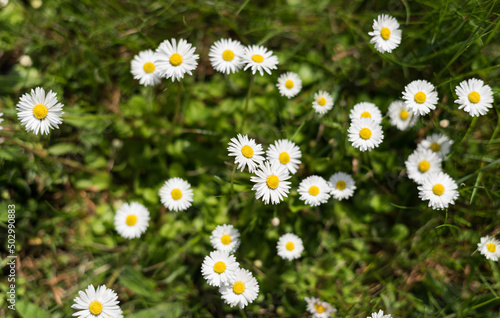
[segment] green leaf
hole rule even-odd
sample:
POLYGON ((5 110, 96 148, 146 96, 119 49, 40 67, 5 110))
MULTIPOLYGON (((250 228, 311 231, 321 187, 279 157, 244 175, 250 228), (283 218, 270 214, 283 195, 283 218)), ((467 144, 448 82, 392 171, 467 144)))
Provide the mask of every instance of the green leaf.
POLYGON ((27 301, 19 300, 16 303, 16 310, 19 315, 23 318, 34 318, 32 317, 41 318, 50 318, 51 316, 48 312, 44 310, 37 305, 27 301))

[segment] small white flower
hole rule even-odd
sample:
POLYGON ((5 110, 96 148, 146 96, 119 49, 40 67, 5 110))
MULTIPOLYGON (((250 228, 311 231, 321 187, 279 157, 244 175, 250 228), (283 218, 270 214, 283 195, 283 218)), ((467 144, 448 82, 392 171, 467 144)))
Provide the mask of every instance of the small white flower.
POLYGON ((225 251, 212 251, 209 256, 205 256, 202 266, 202 276, 206 279, 208 284, 212 286, 219 287, 222 285, 229 283, 229 281, 235 278, 235 271, 239 268, 239 264, 234 256, 225 251))
POLYGON ((334 313, 338 310, 331 305, 327 302, 323 301, 320 299, 313 297, 305 297, 305 301, 307 302, 307 311, 312 314, 312 318, 327 318, 331 317, 332 313, 334 313))
POLYGON ((348 130, 348 140, 352 142, 353 147, 360 149, 362 151, 370 150, 379 146, 382 141, 384 137, 382 127, 378 124, 371 118, 360 118, 362 119, 353 120, 348 130))
POLYGON ((399 28, 399 24, 395 18, 388 15, 383 14, 378 16, 376 20, 374 20, 373 25, 373 31, 368 33, 372 38, 369 43, 375 43, 375 49, 382 53, 386 52, 391 53, 394 49, 398 47, 401 41, 402 36, 402 32, 399 28))
POLYGON ((99 286, 96 291, 93 285, 89 285, 85 291, 79 291, 79 296, 74 299, 75 304, 71 306, 74 309, 81 310, 74 313, 73 316, 77 316, 79 318, 123 318, 122 311, 118 305, 119 303, 117 294, 111 289, 109 289, 104 285, 99 286))
POLYGON ((477 244, 478 247, 478 251, 486 257, 486 259, 489 259, 493 261, 497 261, 500 257, 500 242, 496 239, 492 237, 487 236, 485 237, 481 237, 480 241, 481 242, 477 244))
POLYGON ((371 316, 366 317, 368 318, 390 318, 392 317, 391 314, 384 315, 384 312, 381 310, 380 309, 378 313, 376 312, 372 313, 371 316))
POLYGON ((343 172, 337 172, 331 176, 329 180, 331 191, 332 196, 336 199, 340 201, 346 199, 350 197, 354 194, 354 190, 356 189, 355 182, 351 175, 343 172))
POLYGON ((230 39, 221 39, 213 44, 210 49, 209 55, 211 64, 213 68, 219 72, 227 74, 235 73, 240 70, 244 63, 242 58, 244 50, 244 46, 238 41, 230 39))
POLYGON ((300 200, 305 201, 305 203, 311 205, 312 207, 320 205, 327 202, 330 196, 331 188, 327 181, 323 178, 319 176, 314 175, 308 177, 302 181, 299 185, 298 192, 300 195, 300 200))
POLYGON ((194 54, 196 48, 194 47, 184 39, 180 39, 177 43, 176 39, 171 39, 171 41, 166 40, 162 42, 156 51, 157 57, 157 65, 159 75, 168 79, 171 78, 172 82, 176 80, 179 81, 183 78, 185 73, 192 75, 192 71, 195 70, 198 64, 197 60, 200 56, 198 54, 194 54))
POLYGON ((131 72, 133 75, 134 79, 137 79, 141 85, 148 86, 155 86, 161 82, 161 77, 156 66, 157 57, 155 53, 151 50, 146 50, 140 52, 135 56, 131 62, 131 72))
POLYGON ((295 73, 291 72, 288 72, 283 74, 278 78, 278 82, 276 86, 277 86, 281 95, 286 97, 291 98, 297 95, 300 91, 302 87, 302 82, 299 76, 295 73))
POLYGON ((433 174, 441 171, 441 166, 442 158, 431 150, 429 149, 423 149, 419 150, 417 149, 410 155, 405 163, 408 175, 409 178, 420 184, 429 174, 433 174))
POLYGON ((302 155, 300 148, 293 142, 286 139, 276 140, 274 144, 270 145, 268 149, 266 154, 267 158, 270 162, 276 162, 283 166, 285 166, 291 174, 295 174, 301 162, 300 160, 302 155))
POLYGON ((2 8, 8 5, 9 1, 10 0, 0 0, 0 8, 2 8))
POLYGON ((291 178, 286 167, 275 162, 271 163, 264 161, 255 172, 256 176, 251 176, 250 181, 256 183, 252 188, 252 190, 256 190, 256 199, 262 198, 262 201, 268 205, 270 200, 272 204, 278 204, 289 193, 290 187, 290 182, 284 181, 291 178))
POLYGON ((414 126, 418 119, 418 114, 414 114, 411 110, 408 109, 403 101, 399 100, 394 100, 390 105, 388 109, 388 114, 390 121, 391 125, 395 126, 402 131, 414 126))
POLYGON ((434 86, 426 80, 415 80, 407 85, 403 93, 403 97, 406 107, 411 111, 416 114, 421 115, 425 115, 431 111, 435 109, 438 102, 438 94, 435 90, 434 86))
POLYGON ((210 237, 210 243, 212 243, 212 247, 219 251, 230 252, 228 253, 233 253, 237 250, 240 245, 240 232, 236 229, 230 224, 225 224, 223 225, 219 225, 212 231, 212 235, 210 237))
POLYGON ((193 190, 188 182, 180 178, 177 177, 175 178, 168 179, 159 191, 160 198, 163 205, 168 209, 176 212, 185 210, 190 207, 193 200, 193 190))
POLYGON ((323 115, 327 112, 332 109, 334 104, 332 96, 327 92, 325 91, 321 91, 320 89, 320 91, 314 94, 313 108, 317 114, 323 115))
MULTIPOLYGON (((3 117, 3 113, 0 113, 0 124, 4 121, 5 120, 1 117, 3 117)), ((0 129, 1 130, 4 128, 0 125, 0 129)))
POLYGON ((43 3, 42 0, 32 0, 31 2, 31 6, 35 9, 37 9, 41 7, 43 3))
POLYGON ((254 139, 249 139, 247 135, 238 134, 236 139, 232 137, 228 145, 229 156, 235 156, 235 164, 238 164, 237 169, 244 170, 245 166, 249 167, 248 168, 249 172, 254 172, 257 168, 264 160, 263 156, 264 152, 261 145, 256 143, 254 139))
POLYGON ((19 59, 19 64, 24 67, 31 67, 33 63, 31 57, 28 55, 22 55, 19 59))
POLYGON ((115 228, 119 234, 123 237, 128 239, 137 238, 141 236, 146 230, 149 224, 150 217, 149 216, 149 212, 146 207, 141 204, 133 201, 130 205, 126 203, 122 205, 116 213, 114 218, 114 222, 115 228))
POLYGON ((277 246, 277 250, 278 254, 281 258, 292 261, 291 260, 300 258, 302 252, 303 252, 304 248, 302 240, 296 235, 292 233, 288 233, 281 236, 278 241, 277 246))
POLYGON ((441 172, 429 175, 424 179, 422 181, 420 186, 418 186, 419 193, 419 197, 423 200, 429 200, 428 206, 434 209, 443 209, 448 208, 449 204, 454 204, 455 199, 459 196, 457 189, 458 187, 456 183, 448 174, 441 172))
POLYGON ((355 105, 354 106, 349 115, 351 120, 353 121, 357 119, 366 118, 371 118, 375 123, 380 124, 382 123, 382 114, 380 110, 375 104, 367 102, 362 102, 355 105))
POLYGON ((257 298, 259 291, 259 286, 257 281, 255 277, 249 271, 245 269, 240 268, 235 271, 235 277, 231 279, 228 285, 221 286, 220 291, 222 295, 222 299, 228 304, 233 307, 238 305, 241 310, 257 298))
POLYGON ((20 99, 17 105, 18 117, 22 124, 26 126, 27 132, 32 131, 36 134, 40 133, 43 134, 48 134, 50 129, 59 128, 58 125, 62 123, 61 115, 63 114, 62 109, 63 105, 58 102, 56 93, 49 91, 46 95, 44 88, 38 87, 31 90, 31 94, 25 93, 20 99))
POLYGON ((454 142, 444 135, 439 133, 435 133, 427 137, 418 144, 417 149, 418 150, 426 149, 430 149, 434 152, 441 156, 444 160, 450 152, 451 146, 454 142))
POLYGON ((272 69, 277 69, 278 62, 278 58, 274 55, 272 51, 268 50, 262 46, 253 45, 245 48, 243 56, 243 59, 246 64, 243 70, 247 70, 249 67, 252 71, 252 74, 254 74, 258 71, 262 77, 264 75, 264 71, 270 74, 272 69))
POLYGON ((460 105, 457 109, 462 109, 467 112, 472 116, 476 116, 485 115, 492 106, 494 100, 492 91, 489 85, 485 85, 483 81, 478 79, 469 79, 461 82, 455 89, 458 99, 454 102, 460 105))

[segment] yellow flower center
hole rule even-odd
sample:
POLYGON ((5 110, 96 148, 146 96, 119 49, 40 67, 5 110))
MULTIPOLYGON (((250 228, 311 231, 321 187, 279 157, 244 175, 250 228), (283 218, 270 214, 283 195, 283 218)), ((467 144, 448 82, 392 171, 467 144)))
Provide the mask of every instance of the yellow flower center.
POLYGON ((226 271, 226 266, 224 262, 220 261, 215 263, 213 268, 216 273, 220 274, 226 271))
POLYGON ((415 103, 416 102, 420 104, 424 103, 426 100, 426 94, 423 92, 421 91, 417 93, 414 96, 415 103))
POLYGON ((290 161, 290 157, 288 153, 286 152, 282 152, 281 154, 280 152, 279 159, 280 163, 285 164, 286 164, 290 161))
POLYGON ((409 116, 409 115, 408 111, 405 110, 401 110, 400 115, 400 117, 402 120, 406 120, 409 116))
POLYGON ((316 186, 311 186, 308 191, 310 195, 315 196, 319 194, 319 188, 316 186))
POLYGON ((231 61, 233 60, 235 55, 233 51, 229 50, 225 50, 222 54, 222 58, 226 61, 231 61))
POLYGON ((428 147, 434 152, 436 152, 440 151, 440 144, 439 144, 436 142, 432 142, 430 146, 428 147))
POLYGON ((245 286, 243 282, 239 281, 233 285, 233 292, 237 294, 242 294, 244 292, 245 288, 245 286))
POLYGON ((337 180, 336 187, 338 190, 342 190, 346 188, 346 184, 345 181, 341 180, 339 180, 338 182, 337 180))
POLYGON ((472 92, 468 95, 468 98, 470 102, 475 104, 479 102, 480 100, 480 94, 478 92, 474 91, 472 92))
POLYGON ((288 251, 290 251, 294 250, 294 243, 290 241, 290 242, 287 243, 286 246, 285 246, 288 251))
POLYGON ((38 104, 34 106, 33 111, 34 116, 39 119, 43 119, 47 116, 48 112, 48 110, 46 106, 42 104, 38 104))
POLYGON ((318 104, 321 106, 325 106, 326 104, 326 99, 324 97, 320 97, 318 100, 318 104))
POLYGON ((126 224, 129 226, 134 226, 136 224, 137 220, 137 219, 136 215, 130 214, 132 215, 128 215, 126 219, 126 224))
POLYGON ((146 73, 150 73, 154 72, 155 68, 155 66, 152 62, 148 62, 143 65, 143 68, 146 73))
POLYGON ((315 304, 314 306, 315 310, 319 313, 321 313, 325 312, 325 308, 320 304, 315 304))
POLYGON ((289 89, 293 88, 294 84, 292 80, 287 80, 285 84, 285 86, 288 90, 289 89))
POLYGON ((381 36, 384 40, 388 40, 391 34, 391 32, 389 28, 387 28, 385 27, 381 29, 381 36))
POLYGON ((227 245, 231 243, 231 239, 230 235, 226 234, 224 234, 223 236, 222 234, 221 241, 224 245, 227 245))
POLYGON ((89 310, 92 315, 98 315, 102 312, 103 306, 99 301, 92 301, 90 305, 89 306, 89 310))
POLYGON ((368 140, 371 136, 372 134, 370 129, 366 128, 362 128, 359 133, 360 137, 366 140, 368 140))
POLYGON ((435 184, 432 188, 433 193, 438 196, 441 196, 444 192, 445 190, 443 185, 441 184, 435 184))
POLYGON ((247 158, 252 158, 254 153, 253 149, 249 146, 248 145, 244 145, 241 150, 242 155, 247 158))
POLYGON ((486 246, 489 252, 494 253, 496 251, 496 247, 495 244, 491 243, 488 243, 486 246))
POLYGON ((253 54, 251 58, 254 62, 258 63, 262 63, 264 61, 264 57, 258 54, 254 54, 254 56, 253 54))
POLYGON ((420 172, 424 173, 428 171, 430 167, 430 163, 426 160, 421 160, 423 161, 420 161, 418 165, 418 170, 419 168, 420 172))
POLYGON ((175 53, 170 56, 170 64, 174 66, 176 66, 180 65, 183 61, 181 54, 175 53))
POLYGON ((182 198, 182 193, 180 189, 176 188, 177 189, 173 189, 171 192, 172 197, 174 200, 178 200, 182 198))
POLYGON ((371 114, 370 113, 365 111, 365 112, 362 113, 360 117, 361 118, 371 118, 371 114))
POLYGON ((268 187, 272 189, 276 189, 278 187, 279 183, 279 178, 275 175, 271 175, 267 177, 266 182, 268 187))

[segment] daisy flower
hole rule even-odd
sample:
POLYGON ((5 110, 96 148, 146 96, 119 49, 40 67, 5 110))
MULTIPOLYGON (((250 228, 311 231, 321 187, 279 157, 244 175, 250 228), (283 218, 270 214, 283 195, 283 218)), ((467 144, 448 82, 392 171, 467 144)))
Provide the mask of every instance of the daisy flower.
POLYGON ((141 236, 146 230, 149 224, 150 217, 149 216, 149 212, 146 207, 141 204, 133 201, 130 205, 126 203, 122 205, 115 215, 114 220, 114 224, 117 231, 121 236, 128 239, 137 238, 141 236))
POLYGON ((290 99, 295 96, 299 93, 302 87, 302 82, 299 76, 295 73, 292 72, 288 72, 283 74, 278 78, 278 82, 277 86, 281 95, 286 97, 290 99))
POLYGON ((31 90, 31 94, 25 93, 20 99, 17 105, 18 119, 21 120, 22 125, 26 126, 27 132, 32 131, 36 134, 40 133, 43 134, 48 134, 50 129, 59 128, 58 125, 62 123, 61 115, 63 114, 62 109, 63 105, 57 101, 56 93, 49 91, 46 95, 44 88, 38 87, 31 90))
POLYGON ((159 75, 168 79, 171 78, 172 82, 176 80, 179 81, 183 78, 185 73, 192 75, 192 71, 196 68, 198 64, 197 60, 200 56, 198 54, 194 54, 196 48, 194 47, 184 39, 180 39, 177 43, 176 39, 171 39, 171 41, 166 40, 160 44, 156 52, 157 56, 156 65, 157 66, 159 75))
POLYGON ((438 102, 438 94, 435 90, 434 86, 426 80, 415 80, 406 86, 403 93, 403 97, 406 107, 411 111, 416 114, 420 115, 424 115, 435 109, 438 102))
POLYGON ((277 251, 279 256, 284 259, 291 261, 291 260, 300 258, 302 252, 303 252, 304 248, 302 240, 296 235, 292 233, 288 233, 281 236, 278 241, 277 246, 277 251))
POLYGON ((250 173, 254 172, 257 168, 264 160, 263 156, 264 152, 261 145, 256 143, 254 139, 249 139, 247 135, 238 134, 236 139, 232 137, 228 145, 229 156, 235 156, 235 164, 238 164, 237 168, 243 171, 246 165, 250 173))
POLYGON ((492 104, 494 100, 492 91, 489 85, 485 85, 483 81, 478 79, 469 79, 461 82, 455 89, 458 99, 454 102, 460 105, 457 109, 462 109, 467 112, 472 116, 476 116, 485 115, 488 111, 488 109, 493 107, 492 104))
POLYGON ((323 301, 320 299, 313 297, 307 298, 309 297, 305 297, 305 301, 307 302, 307 311, 312 314, 312 318, 326 318, 331 317, 332 313, 335 313, 337 310, 331 305, 327 302, 323 301))
POLYGON ((213 44, 210 49, 209 54, 209 58, 213 68, 217 71, 226 74, 236 73, 240 70, 244 63, 242 57, 244 50, 244 46, 238 41, 230 39, 221 39, 213 44))
POLYGON ((159 191, 160 198, 162 203, 167 209, 172 210, 177 212, 185 210, 190 207, 193 200, 193 190, 188 182, 180 178, 179 177, 168 179, 159 191))
POLYGON ((409 178, 420 184, 428 175, 440 172, 441 170, 441 166, 442 158, 431 150, 429 149, 423 149, 419 150, 417 149, 410 155, 405 163, 409 178))
POLYGON ((151 50, 146 50, 140 52, 135 56, 131 62, 131 72, 133 75, 134 79, 137 79, 141 85, 148 86, 155 86, 161 82, 161 78, 155 64, 156 64, 156 54, 151 50))
POLYGON ((243 59, 245 64, 244 70, 251 68, 253 75, 258 71, 262 77, 264 75, 264 71, 270 74, 272 69, 277 69, 278 62, 278 58, 274 55, 272 51, 266 49, 265 47, 261 46, 252 45, 245 48, 243 55, 243 59))
POLYGON ((451 145, 453 144, 453 141, 448 138, 448 137, 444 135, 439 133, 435 133, 427 137, 418 144, 417 150, 426 149, 430 149, 439 155, 444 159, 450 152, 451 145))
POLYGON ((212 245, 216 250, 230 252, 230 253, 236 251, 240 244, 240 238, 239 240, 240 235, 239 231, 232 226, 234 225, 230 225, 224 224, 226 225, 218 225, 212 232, 210 239, 212 245))
POLYGON ((122 311, 118 305, 119 303, 117 294, 113 290, 109 289, 104 285, 100 286, 96 290, 93 285, 89 285, 85 291, 79 291, 79 296, 74 299, 75 304, 71 307, 80 311, 74 313, 73 316, 77 316, 79 318, 123 318, 122 311))
POLYGON ((229 252, 225 251, 212 251, 209 256, 205 256, 202 266, 202 276, 206 279, 208 284, 212 286, 219 287, 222 285, 229 283, 230 280, 234 279, 235 273, 238 268, 239 268, 239 264, 234 256, 229 254, 229 252))
POLYGON ((380 124, 381 124, 382 120, 382 114, 378 107, 375 104, 367 102, 362 102, 355 105, 354 106, 349 115, 351 120, 353 121, 357 119, 365 118, 369 118, 373 119, 375 123, 380 124))
MULTIPOLYGON (((0 124, 4 121, 5 120, 1 117, 3 117, 3 113, 0 113, 0 124)), ((1 130, 4 128, 0 125, 0 129, 1 130)))
POLYGON ((479 252, 485 256, 486 258, 497 262, 500 257, 500 242, 494 238, 492 237, 487 236, 481 238, 479 243, 477 244, 479 252))
POLYGON ((376 312, 372 313, 371 316, 366 317, 368 318, 390 318, 392 317, 391 314, 384 315, 384 312, 381 310, 380 309, 378 313, 376 312))
POLYGON ((381 53, 385 53, 386 52, 391 53, 394 49, 398 47, 401 41, 402 32, 399 28, 399 24, 395 18, 388 15, 383 14, 378 16, 376 20, 373 21, 373 32, 368 33, 372 38, 369 43, 375 43, 375 49, 381 53))
POLYGON ((314 94, 313 108, 315 112, 321 115, 323 115, 331 109, 332 109, 333 105, 333 99, 331 95, 325 91, 320 91, 314 94))
POLYGON ((448 208, 449 204, 454 204, 455 199, 459 196, 457 189, 458 187, 454 180, 447 174, 442 172, 438 172, 427 176, 425 179, 423 179, 420 186, 418 186, 419 193, 419 197, 423 200, 429 200, 428 206, 434 209, 443 209, 448 208))
POLYGON ((256 183, 252 188, 252 190, 256 190, 256 199, 262 198, 262 201, 268 205, 270 200, 273 205, 279 203, 289 193, 290 187, 290 182, 284 181, 291 178, 286 167, 275 162, 273 163, 266 161, 258 167, 260 168, 254 173, 258 176, 252 176, 249 181, 256 183))
POLYGON ((327 202, 330 196, 331 189, 330 186, 326 180, 319 176, 314 175, 308 177, 302 181, 299 185, 298 191, 300 195, 300 200, 305 201, 305 203, 311 205, 312 207, 320 205, 327 202))
POLYGON ((389 106, 388 110, 388 114, 390 121, 391 125, 395 126, 402 131, 414 126, 417 121, 419 116, 408 109, 403 101, 399 100, 394 100, 389 106))
POLYGON ((379 146, 382 141, 384 137, 382 127, 378 124, 371 118, 363 118, 359 119, 353 120, 348 130, 348 140, 351 141, 353 146, 363 151, 370 150, 379 146))
POLYGON ((240 309, 242 309, 257 298, 259 290, 259 286, 257 281, 255 277, 249 271, 245 269, 240 268, 235 271, 235 276, 229 282, 229 284, 221 286, 220 291, 225 302, 231 306, 236 306, 238 305, 240 309))
POLYGON ((298 168, 301 163, 300 159, 302 154, 300 148, 294 143, 286 139, 276 140, 274 144, 270 145, 266 153, 268 159, 271 163, 274 162, 286 167, 291 174, 295 174, 298 168))
POLYGON ((349 174, 342 172, 337 172, 331 176, 329 180, 331 192, 332 196, 336 199, 340 201, 348 198, 352 196, 356 188, 354 179, 349 174))

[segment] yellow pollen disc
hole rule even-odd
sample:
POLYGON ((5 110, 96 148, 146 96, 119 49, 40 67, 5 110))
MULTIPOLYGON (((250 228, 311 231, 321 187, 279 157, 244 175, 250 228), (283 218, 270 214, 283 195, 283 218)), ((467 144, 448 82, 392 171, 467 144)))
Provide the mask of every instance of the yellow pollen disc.
POLYGON ((294 250, 294 243, 290 241, 290 242, 287 243, 286 246, 285 246, 288 251, 290 251, 294 250))
POLYGON ((150 73, 154 72, 155 68, 155 66, 152 62, 148 62, 143 65, 143 68, 146 73, 150 73))
POLYGON ((262 63, 264 61, 264 57, 258 54, 254 54, 254 56, 253 54, 251 58, 254 62, 258 63, 262 63))
POLYGON ((227 245, 231 243, 231 239, 230 235, 224 234, 221 238, 221 242, 225 245, 227 245))
POLYGON ((48 110, 46 106, 42 104, 38 104, 34 106, 33 111, 34 116, 39 119, 43 119, 47 116, 48 112, 48 110))
POLYGON ((252 158, 254 154, 254 153, 253 149, 249 146, 248 145, 244 145, 241 150, 242 155, 247 158, 252 158))
POLYGON ((326 104, 326 99, 323 97, 322 97, 317 100, 319 101, 317 101, 320 106, 325 106, 326 104))
POLYGON ((294 84, 292 80, 287 80, 285 84, 285 87, 289 89, 293 88, 294 84))
POLYGON ((427 160, 423 160, 419 162, 418 167, 419 171, 423 173, 427 172, 430 168, 430 164, 427 160))
POLYGON ((130 214, 132 215, 128 215, 126 219, 126 223, 128 226, 132 226, 136 224, 137 220, 137 219, 136 215, 130 214))
POLYGON ((286 152, 282 152, 281 154, 280 152, 279 159, 280 163, 285 164, 286 164, 290 161, 290 157, 288 153, 286 152))
POLYGON ((311 186, 308 191, 310 195, 315 196, 319 194, 319 188, 316 186, 311 186))
POLYGON ((182 198, 182 193, 180 189, 176 188, 177 189, 173 189, 171 192, 172 197, 174 200, 178 200, 182 198))
POLYGON ((245 286, 243 282, 239 281, 233 285, 233 292, 237 294, 242 294, 244 292, 245 288, 245 286))
POLYGON ((496 247, 495 244, 491 243, 488 243, 486 246, 489 252, 494 253, 496 251, 496 247))
POLYGON ((365 111, 365 112, 362 113, 360 117, 361 118, 371 118, 371 114, 370 113, 365 111))
POLYGON ((278 187, 279 183, 279 178, 275 175, 271 175, 267 177, 266 182, 268 187, 272 189, 276 189, 278 187))
POLYGON ((444 192, 445 190, 443 185, 441 184, 435 184, 432 188, 433 193, 438 196, 441 196, 444 192))
POLYGON ((319 313, 323 313, 325 310, 325 308, 320 304, 315 304, 314 306, 315 310, 319 313))
POLYGON ((420 91, 421 92, 416 93, 414 97, 415 102, 419 103, 420 104, 424 103, 426 100, 426 95, 425 93, 420 91))
POLYGON ((99 301, 92 301, 90 305, 89 306, 89 310, 92 315, 98 315, 102 312, 103 306, 99 301))
POLYGON ((408 111, 405 110, 401 110, 400 115, 400 117, 402 120, 406 120, 409 116, 409 115, 408 111))
POLYGON ((226 271, 226 266, 224 262, 220 261, 215 263, 213 268, 216 273, 220 274, 226 271))
POLYGON ((440 151, 440 147, 441 148, 439 144, 436 142, 432 142, 430 146, 429 147, 433 152, 437 152, 440 151))
POLYGON ((468 95, 468 98, 470 102, 475 104, 479 102, 480 100, 480 94, 478 92, 474 91, 472 92, 468 95))
POLYGON ((336 183, 336 187, 338 190, 342 190, 346 188, 346 184, 345 181, 341 180, 340 180, 336 183))
POLYGON ((233 51, 229 50, 225 50, 222 54, 222 58, 226 61, 231 61, 234 59, 234 55, 235 56, 233 51))
POLYGON ((384 40, 388 40, 391 34, 391 32, 389 28, 387 28, 385 27, 381 29, 381 36, 384 40))
POLYGON ((362 128, 359 133, 360 137, 366 140, 368 140, 371 136, 372 134, 370 129, 366 128, 362 128))
POLYGON ((170 56, 170 64, 174 66, 176 66, 180 65, 183 61, 181 54, 175 53, 170 56))

